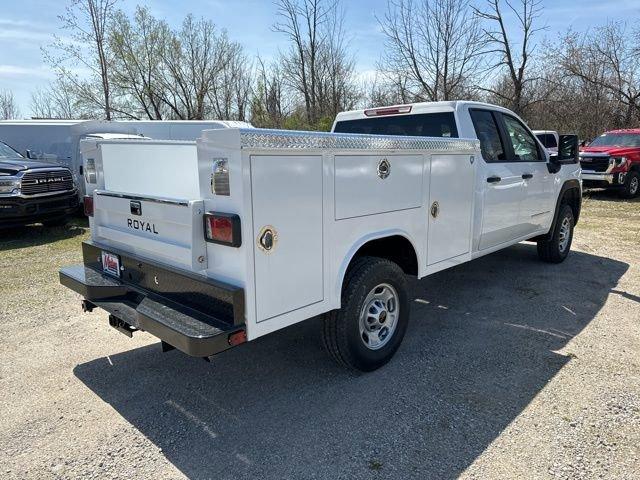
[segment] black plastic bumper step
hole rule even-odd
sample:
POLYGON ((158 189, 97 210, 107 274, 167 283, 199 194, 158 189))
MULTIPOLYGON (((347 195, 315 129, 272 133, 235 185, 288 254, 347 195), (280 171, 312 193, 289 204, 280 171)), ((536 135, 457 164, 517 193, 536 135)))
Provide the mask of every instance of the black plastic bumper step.
POLYGON ((198 357, 206 357, 232 347, 231 335, 244 330, 243 326, 233 325, 191 308, 174 302, 135 286, 129 285, 116 278, 108 276, 83 265, 74 265, 60 270, 60 280, 62 284, 81 294, 90 302, 122 320, 133 327, 146 331, 187 354, 198 357))

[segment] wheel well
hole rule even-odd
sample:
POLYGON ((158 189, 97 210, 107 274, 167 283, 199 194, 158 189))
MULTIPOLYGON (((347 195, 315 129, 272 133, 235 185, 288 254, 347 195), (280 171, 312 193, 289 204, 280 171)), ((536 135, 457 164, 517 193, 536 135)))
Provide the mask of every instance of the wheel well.
POLYGON ((360 247, 351 260, 350 264, 356 259, 363 256, 369 256, 383 258, 391 261, 395 263, 403 270, 405 274, 418 276, 418 262, 416 253, 414 247, 408 239, 399 235, 395 235, 369 241, 360 247))
POLYGON ((570 206, 572 210, 574 218, 574 223, 577 224, 580 215, 581 205, 581 199, 580 190, 577 188, 570 188, 565 191, 561 200, 561 204, 566 204, 570 206))

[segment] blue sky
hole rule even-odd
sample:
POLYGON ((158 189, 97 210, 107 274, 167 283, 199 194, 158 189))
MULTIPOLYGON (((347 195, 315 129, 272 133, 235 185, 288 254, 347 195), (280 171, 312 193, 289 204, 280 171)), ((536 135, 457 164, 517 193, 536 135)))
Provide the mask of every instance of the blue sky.
MULTIPOLYGON (((64 11, 67 0, 2 0, 0 10, 0 90, 8 89, 13 91, 17 99, 23 116, 29 116, 30 93, 38 87, 45 86, 53 77, 49 67, 42 60, 41 47, 50 43, 54 33, 63 34, 59 29, 58 15, 64 11)), ((156 16, 176 25, 188 12, 211 19, 220 27, 226 29, 233 40, 241 42, 249 54, 259 54, 267 61, 277 54, 279 48, 286 48, 281 35, 272 31, 271 27, 276 19, 276 10, 271 0, 151 0, 147 1, 121 0, 120 5, 125 11, 132 11, 138 3, 147 5, 156 16)), ((631 23, 640 23, 640 0, 543 0, 544 9, 542 20, 548 27, 546 36, 553 37, 571 26, 576 30, 582 31, 610 20, 625 20, 631 23)), ((375 15, 382 16, 386 8, 386 0, 342 0, 346 10, 346 25, 359 72, 373 71, 381 52, 383 40, 375 15)))

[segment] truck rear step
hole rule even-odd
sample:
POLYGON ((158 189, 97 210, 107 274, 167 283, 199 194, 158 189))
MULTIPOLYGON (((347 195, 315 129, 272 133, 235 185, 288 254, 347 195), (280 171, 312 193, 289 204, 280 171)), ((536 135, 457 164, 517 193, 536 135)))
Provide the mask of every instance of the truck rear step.
MULTIPOLYGON (((218 318, 185 305, 178 304, 155 293, 107 275, 81 264, 63 268, 60 272, 61 283, 84 296, 87 302, 103 309, 111 314, 110 323, 118 330, 128 335, 137 329, 146 331, 159 338, 164 342, 192 356, 199 357, 207 357, 227 349, 245 340, 244 327, 218 318)), ((237 296, 237 287, 229 286, 229 290, 237 296)))

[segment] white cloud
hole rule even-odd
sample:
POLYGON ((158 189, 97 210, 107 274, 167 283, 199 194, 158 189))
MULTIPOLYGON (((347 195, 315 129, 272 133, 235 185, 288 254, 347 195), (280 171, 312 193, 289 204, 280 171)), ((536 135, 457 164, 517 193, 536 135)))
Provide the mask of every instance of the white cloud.
POLYGON ((54 75, 50 68, 42 65, 35 67, 27 67, 16 65, 0 64, 0 78, 14 78, 22 77, 52 79, 54 75))

